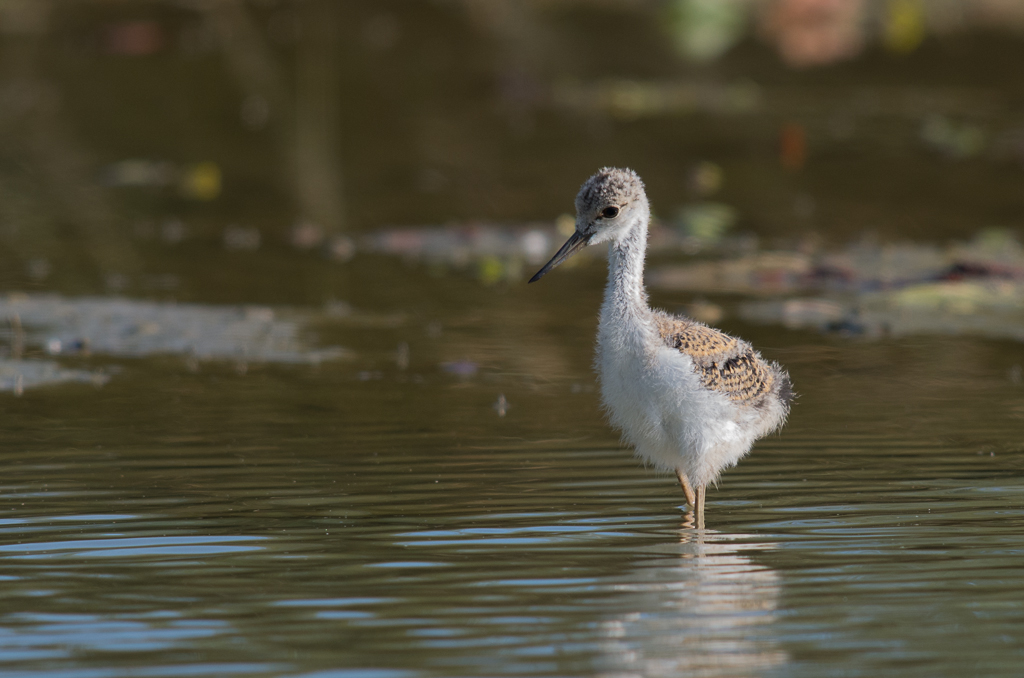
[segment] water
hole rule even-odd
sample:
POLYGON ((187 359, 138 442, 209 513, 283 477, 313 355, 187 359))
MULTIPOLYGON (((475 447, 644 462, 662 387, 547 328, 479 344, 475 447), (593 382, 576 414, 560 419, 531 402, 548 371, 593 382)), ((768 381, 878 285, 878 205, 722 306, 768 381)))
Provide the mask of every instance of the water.
POLYGON ((1014 3, 841 3, 809 22, 748 3, 303 2, 127 3, 0 1, 0 658, 0 675, 65 678, 213 675, 356 678, 480 676, 741 676, 850 677, 1019 676, 1024 658, 1024 359, 1021 347, 1021 14, 1014 3), (524 282, 572 227, 572 196, 585 176, 604 164, 632 165, 645 177, 659 223, 652 231, 652 269, 706 274, 651 288, 654 305, 698 315, 744 337, 790 370, 799 397, 784 431, 764 441, 708 495, 707 531, 691 528, 676 481, 643 468, 604 423, 590 363, 604 268, 597 253, 528 286, 524 282), (730 285, 706 283, 728 267, 730 285))
MULTIPOLYGON (((102 387, 75 384, 4 396, 0 571, 6 596, 0 623, 0 670, 13 676, 208 675, 468 676, 485 675, 860 676, 1015 675, 1024 657, 1024 537, 1024 389, 1010 377, 1017 345, 941 337, 862 343, 753 326, 732 326, 789 367, 801 396, 784 433, 763 441, 709 496, 707 533, 689 528, 676 482, 642 468, 603 424, 589 366, 601 270, 556 275, 548 285, 492 290, 373 262, 355 273, 399 283, 438 301, 390 323, 339 319, 321 330, 323 342, 351 347, 359 357, 309 366, 253 365, 243 375, 230 364, 203 363, 197 372, 175 356, 131 359, 102 387), (559 299, 575 299, 555 316, 545 310, 559 299)), ((398 304, 377 316, 394 317, 398 304)))

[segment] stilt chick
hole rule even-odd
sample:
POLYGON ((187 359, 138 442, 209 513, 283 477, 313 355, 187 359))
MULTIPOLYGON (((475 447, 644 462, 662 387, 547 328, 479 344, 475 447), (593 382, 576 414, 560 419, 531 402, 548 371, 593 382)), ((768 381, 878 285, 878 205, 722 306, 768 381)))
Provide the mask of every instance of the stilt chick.
POLYGON ((584 183, 576 198, 576 231, 546 265, 530 280, 531 284, 587 245, 609 242, 608 277, 599 322, 596 365, 601 385, 602 400, 611 422, 642 458, 659 468, 674 471, 694 512, 696 526, 703 529, 706 487, 715 482, 723 470, 736 464, 752 448, 753 442, 784 425, 793 395, 789 376, 779 365, 765 360, 748 343, 686 317, 673 315, 649 307, 643 276, 650 209, 642 180, 630 169, 603 168, 584 183))

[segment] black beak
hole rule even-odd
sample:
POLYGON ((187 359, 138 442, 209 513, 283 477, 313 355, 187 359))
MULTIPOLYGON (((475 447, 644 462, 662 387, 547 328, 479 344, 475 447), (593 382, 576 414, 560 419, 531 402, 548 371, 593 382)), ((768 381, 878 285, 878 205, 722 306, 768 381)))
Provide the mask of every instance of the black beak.
POLYGON ((590 237, 575 231, 572 235, 552 258, 549 262, 542 267, 528 282, 532 283, 538 280, 551 270, 566 260, 589 244, 590 237))

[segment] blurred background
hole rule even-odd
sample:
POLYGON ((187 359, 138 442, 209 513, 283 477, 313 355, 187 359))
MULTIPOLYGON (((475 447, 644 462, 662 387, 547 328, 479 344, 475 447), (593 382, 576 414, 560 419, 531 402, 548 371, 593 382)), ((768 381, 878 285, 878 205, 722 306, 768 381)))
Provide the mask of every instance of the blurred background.
MULTIPOLYGON (((4 0, 0 2, 3 60, 0 88, 0 283, 4 288, 196 296, 208 277, 202 268, 307 252, 340 265, 365 252, 421 257, 428 248, 453 251, 466 244, 454 226, 548 224, 571 210, 575 189, 600 165, 631 165, 646 179, 657 219, 693 250, 741 236, 765 249, 840 247, 865 237, 943 245, 988 231, 991 238, 1015 238, 1024 206, 1024 4, 1008 0, 467 0, 351 2, 257 0, 92 1, 88 0, 4 0), (422 234, 389 239, 380 228, 449 226, 448 241, 422 234)), ((509 257, 546 249, 550 242, 493 246, 504 277, 509 257)), ((262 267, 244 262, 246 276, 262 267)))

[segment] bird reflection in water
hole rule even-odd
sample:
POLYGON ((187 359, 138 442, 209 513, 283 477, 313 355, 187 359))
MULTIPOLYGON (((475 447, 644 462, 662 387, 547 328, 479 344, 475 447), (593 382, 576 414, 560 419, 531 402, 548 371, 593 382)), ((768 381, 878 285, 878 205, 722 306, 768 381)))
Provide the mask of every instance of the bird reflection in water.
POLYGON ((761 675, 790 661, 788 656, 772 638, 768 628, 775 620, 781 594, 781 577, 776 571, 752 561, 745 553, 774 548, 772 544, 748 542, 750 535, 727 535, 708 530, 695 532, 685 523, 677 541, 652 547, 639 554, 643 559, 612 588, 622 596, 619 606, 623 611, 601 623, 602 659, 599 676, 739 677, 761 675))

